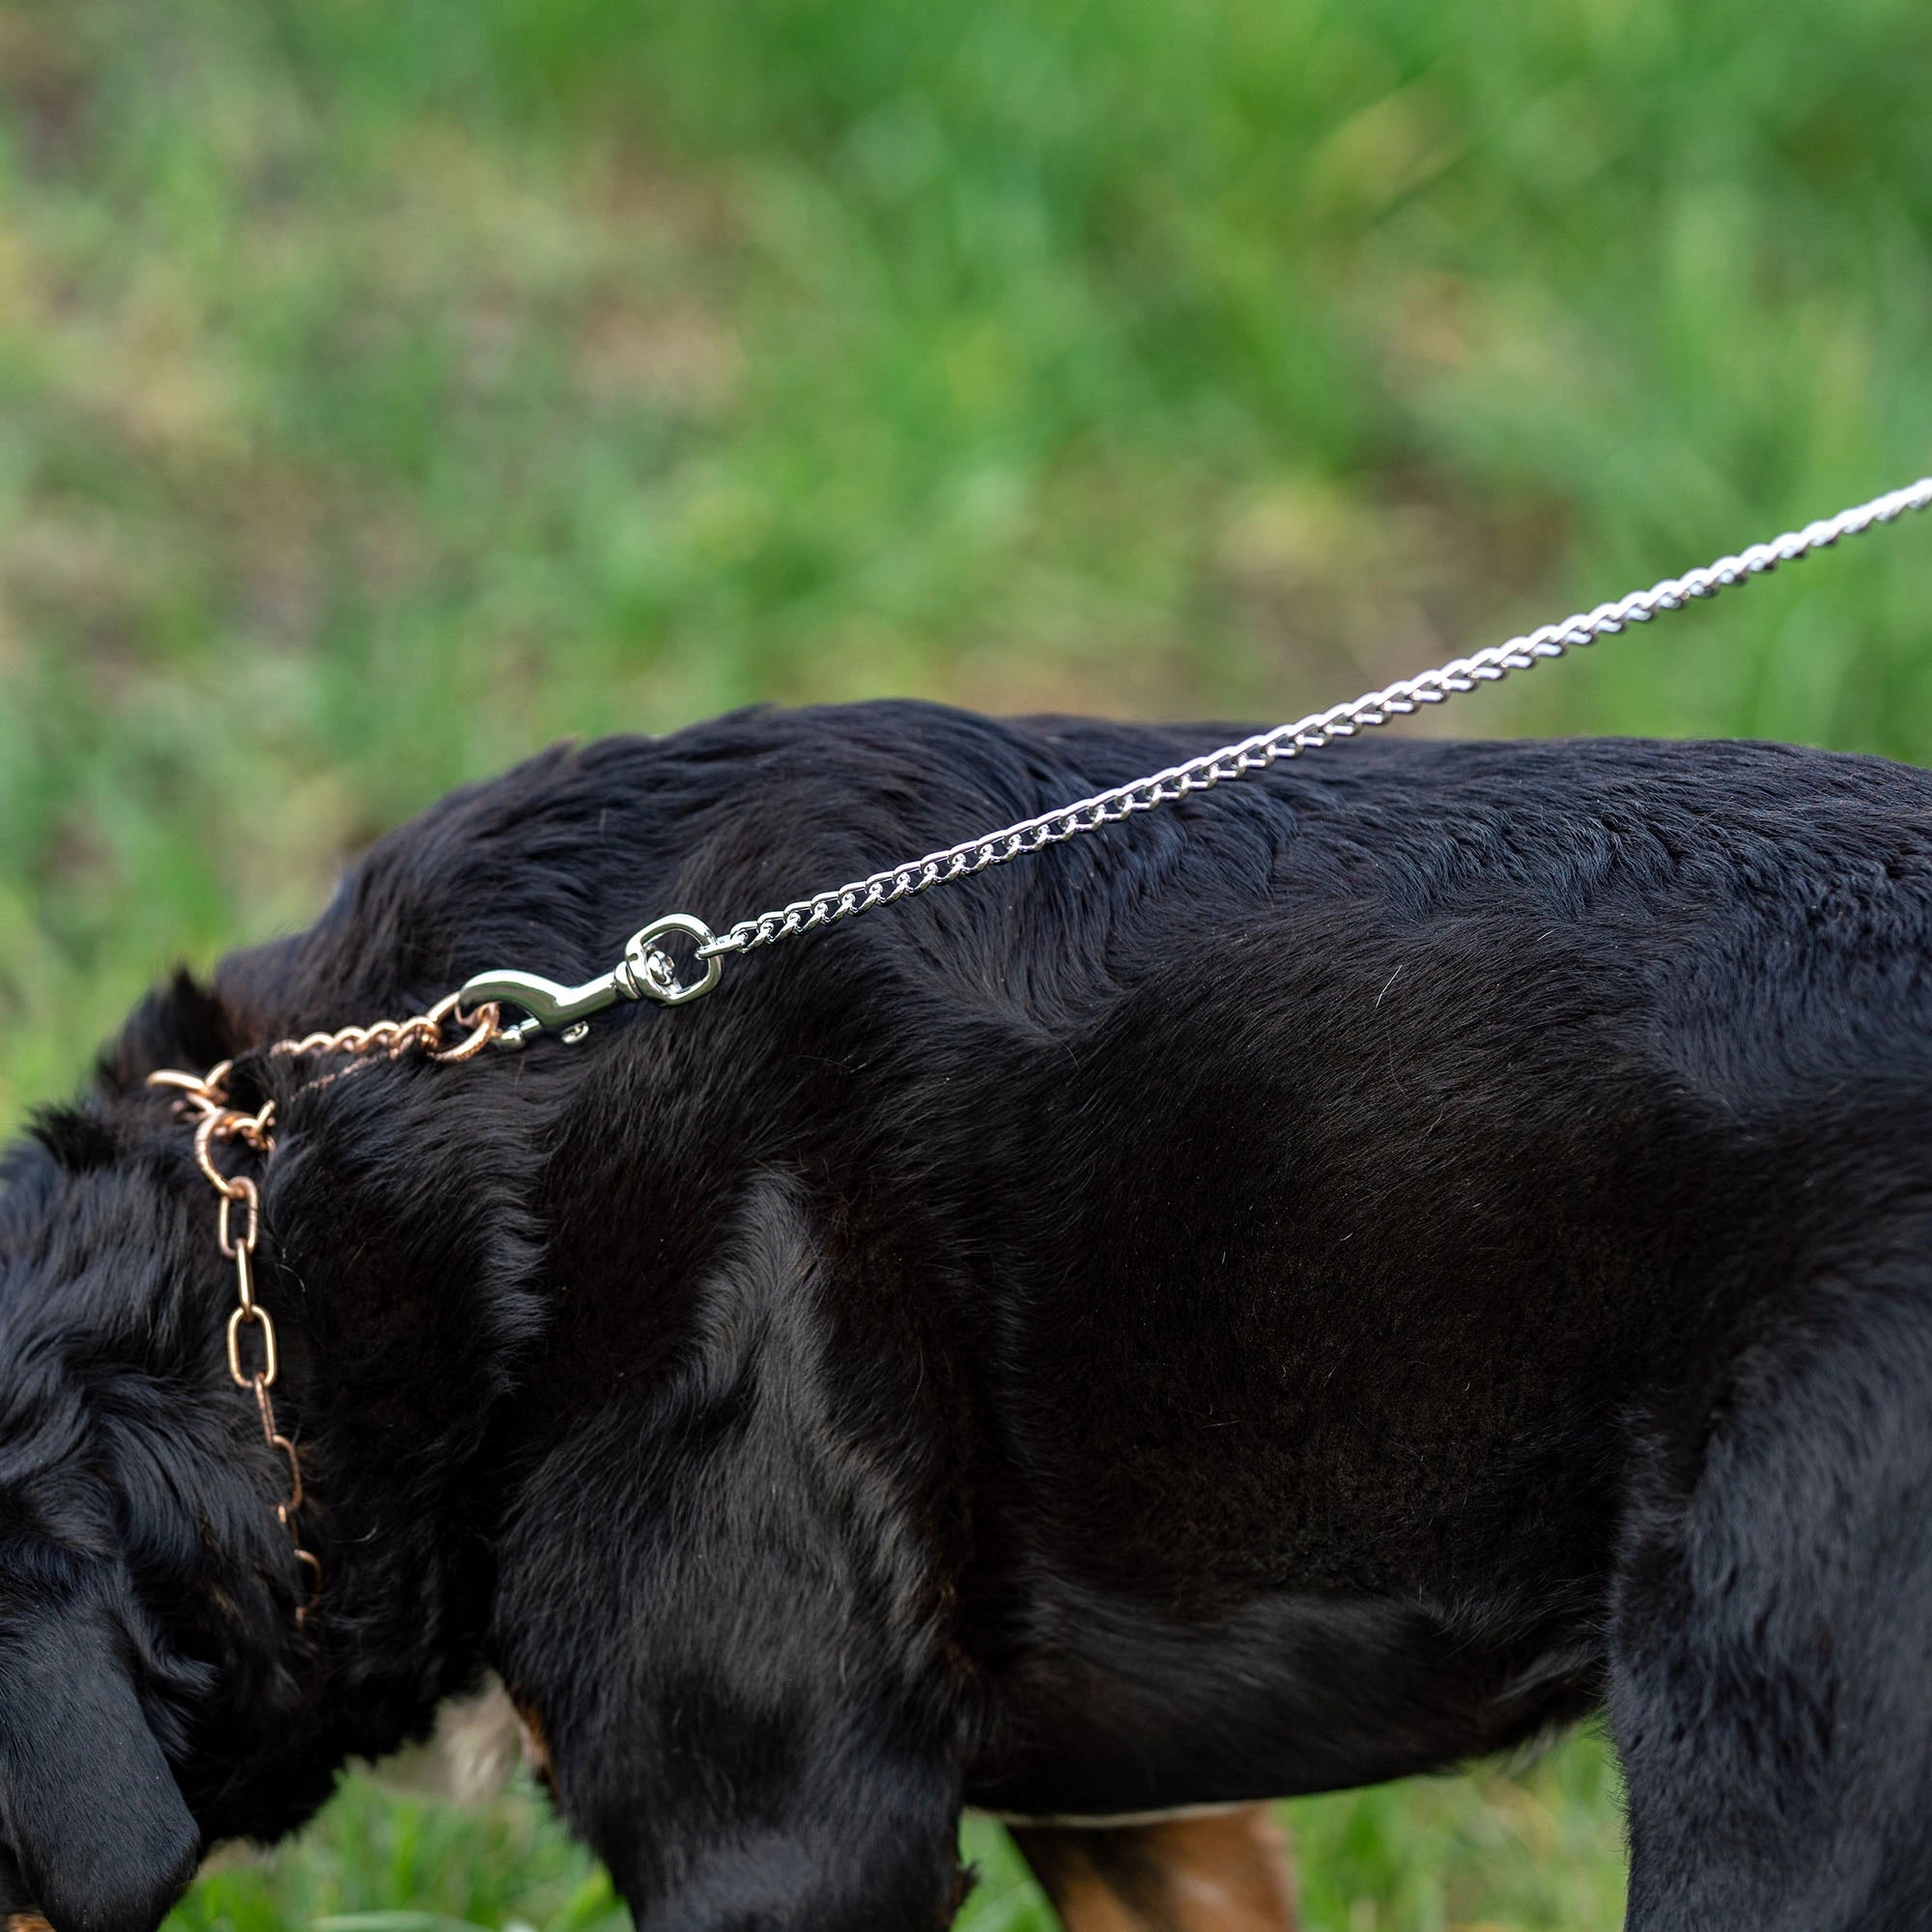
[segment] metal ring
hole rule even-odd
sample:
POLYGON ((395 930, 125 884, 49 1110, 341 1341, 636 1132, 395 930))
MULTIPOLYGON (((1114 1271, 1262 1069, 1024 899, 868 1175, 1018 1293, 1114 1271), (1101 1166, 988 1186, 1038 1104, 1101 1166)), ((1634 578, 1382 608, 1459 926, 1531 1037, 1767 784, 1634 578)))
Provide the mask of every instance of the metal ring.
POLYGON ((657 919, 632 936, 625 946, 625 957, 637 987, 643 996, 666 1006, 681 1005, 696 999, 714 989, 722 975, 722 954, 702 951, 714 944, 714 935, 704 922, 685 914, 669 914, 657 919), (704 969, 701 978, 686 985, 673 978, 667 986, 650 969, 653 955, 665 956, 653 942, 668 932, 677 932, 697 941, 704 969))
MULTIPOLYGON (((450 1013, 456 1026, 469 1026, 472 1031, 456 1046, 430 1053, 431 1059, 447 1065, 469 1061, 496 1041, 503 1032, 499 1006, 495 1002, 485 1002, 472 1013, 465 1013, 458 1005, 451 1005, 450 1013)), ((451 996, 454 1001, 461 996, 451 996)))
POLYGON ((212 1152, 213 1143, 224 1122, 224 1111, 219 1108, 206 1112, 196 1126, 192 1144, 196 1160, 203 1173, 221 1196, 227 1198, 230 1192, 230 1179, 214 1165, 212 1152))

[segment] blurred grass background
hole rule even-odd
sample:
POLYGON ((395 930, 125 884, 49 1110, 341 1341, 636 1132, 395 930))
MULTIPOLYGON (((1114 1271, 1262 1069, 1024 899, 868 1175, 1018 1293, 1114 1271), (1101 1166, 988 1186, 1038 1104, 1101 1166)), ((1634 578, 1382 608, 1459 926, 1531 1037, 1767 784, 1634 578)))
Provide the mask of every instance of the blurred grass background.
MULTIPOLYGON (((0 1123, 74 1082, 94 1042, 158 968, 305 921, 347 852, 442 790, 563 734, 668 726, 740 701, 917 693, 979 705, 1281 720, 1915 477, 1932 447, 1932 119, 1921 111, 1932 17, 1918 0, 1584 0, 1560 8, 1442 0, 0 0, 0 1123)), ((1880 538, 1456 707, 1447 729, 1760 733, 1923 758, 1932 749, 1931 531, 1880 538)), ((1619 1918, 1618 1826, 1606 1758, 1585 1740, 1535 1769, 1297 1805, 1312 1924, 1322 1932, 1610 1926, 1619 1918)), ((424 1925, 397 1911, 551 1929, 612 1923, 609 1891, 525 1798, 467 1821, 354 1787, 295 1853, 207 1883, 181 1925, 424 1925)), ((992 1834, 974 1928, 1043 1925, 992 1834)))

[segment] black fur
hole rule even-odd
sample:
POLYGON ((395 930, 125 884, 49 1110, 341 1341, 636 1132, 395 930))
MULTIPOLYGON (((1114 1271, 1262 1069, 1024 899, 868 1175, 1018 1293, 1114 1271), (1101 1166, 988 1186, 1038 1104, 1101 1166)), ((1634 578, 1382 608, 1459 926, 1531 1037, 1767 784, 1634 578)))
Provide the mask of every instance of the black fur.
POLYGON ((61 1932, 152 1927, 202 1841, 290 1830, 326 1795, 339 1762, 420 1733, 439 1700, 494 1663, 543 1728, 562 1810, 608 1861, 644 1928, 938 1928, 954 1908, 959 1807, 1093 1816, 1348 1785, 1452 1764, 1606 1706, 1631 1786, 1634 1928, 1932 1926, 1932 777, 1877 760, 1750 745, 1360 743, 752 957, 690 1009, 613 1010, 587 1038, 458 1066, 376 1063, 327 1083, 250 1050, 284 1033, 409 1010, 488 966, 587 978, 660 911, 726 919, 1170 763, 1218 734, 884 706, 732 717, 672 736, 554 753, 448 800, 373 850, 313 930, 161 991, 130 1022, 91 1094, 8 1157, 0 1230, 0 1909, 38 1896, 61 1932), (143 1075, 229 1056, 282 1122, 263 1188, 286 1419, 301 1440, 327 1588, 302 1635, 270 1459, 221 1355, 231 1281, 183 1131, 143 1075))

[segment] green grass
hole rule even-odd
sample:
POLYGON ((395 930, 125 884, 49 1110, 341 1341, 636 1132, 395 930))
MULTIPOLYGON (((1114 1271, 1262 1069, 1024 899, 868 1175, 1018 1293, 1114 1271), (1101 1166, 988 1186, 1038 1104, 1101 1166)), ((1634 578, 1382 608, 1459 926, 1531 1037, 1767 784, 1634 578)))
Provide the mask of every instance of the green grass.
MULTIPOLYGON (((1303 1877, 1305 1932, 1608 1932, 1622 1919, 1622 1847, 1611 1759, 1593 1737, 1581 1737, 1518 1776, 1494 1771, 1299 1802, 1283 1807, 1303 1877)), ((458 1928, 528 1926, 535 1932, 613 1932, 629 1923, 600 1869, 567 1838, 531 1791, 518 1790, 492 1804, 468 1810, 389 1796, 363 1778, 350 1781, 319 1824, 296 1846, 206 1878, 170 1922, 169 1932, 278 1932, 296 1926, 322 1932, 458 1932, 458 1928)), ((961 1841, 979 1878, 958 1932, 1053 1932, 1057 1923, 1002 1830, 988 1820, 969 1819, 961 1841)))
MULTIPOLYGON (((35 0, 0 6, 0 1124, 75 1081, 96 1039, 158 968, 305 921, 346 852, 443 789, 565 733, 660 727, 743 700, 915 692, 984 705, 1282 719, 1918 474, 1932 449, 1932 121, 1921 109, 1932 17, 1918 0, 1585 0, 1560 8, 1431 0, 35 0)), ((1862 545, 1456 708, 1447 729, 1756 732, 1924 758, 1932 752, 1932 529, 1862 545)), ((1297 1808, 1315 1922, 1339 1927, 1613 1922, 1615 1815, 1591 1746, 1512 1782, 1445 1783, 1297 1808)), ((277 1873, 212 1880, 189 1913, 249 1925, 410 1906, 490 1923, 595 1924, 609 1900, 522 1803, 480 1824, 386 1804, 356 1788, 277 1873)))

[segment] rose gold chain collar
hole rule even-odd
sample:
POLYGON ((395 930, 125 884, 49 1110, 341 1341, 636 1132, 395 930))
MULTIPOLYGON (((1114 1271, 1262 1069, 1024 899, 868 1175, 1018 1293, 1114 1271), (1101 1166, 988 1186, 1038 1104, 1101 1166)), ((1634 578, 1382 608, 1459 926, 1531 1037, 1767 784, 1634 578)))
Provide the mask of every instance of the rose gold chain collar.
MULTIPOLYGON (((254 1397, 265 1441, 287 1462, 289 1494, 277 1507, 277 1518, 290 1535, 296 1561, 308 1577, 308 1597, 296 1613, 300 1626, 319 1597, 322 1581, 321 1560, 302 1545, 298 1518, 306 1497, 297 1446, 278 1425, 271 1393, 280 1366, 275 1325, 255 1293, 255 1258, 260 1233, 260 1191, 256 1179, 244 1173, 225 1173, 214 1157, 217 1146, 236 1143, 266 1159, 274 1151, 272 1099, 251 1114, 232 1104, 228 1084, 235 1063, 229 1059, 204 1074, 163 1068, 148 1075, 147 1085, 176 1092, 176 1117, 193 1125, 194 1157, 217 1196, 216 1235, 221 1253, 236 1264, 237 1301, 226 1327, 227 1363, 234 1383, 254 1397)), ((458 1063, 474 1058, 501 1035, 499 1009, 487 1002, 467 1012, 451 994, 420 1015, 275 1041, 267 1052, 290 1059, 313 1054, 342 1054, 360 1061, 380 1055, 393 1060, 417 1051, 438 1062, 458 1063), (450 1030, 462 1037, 445 1044, 450 1030)))

